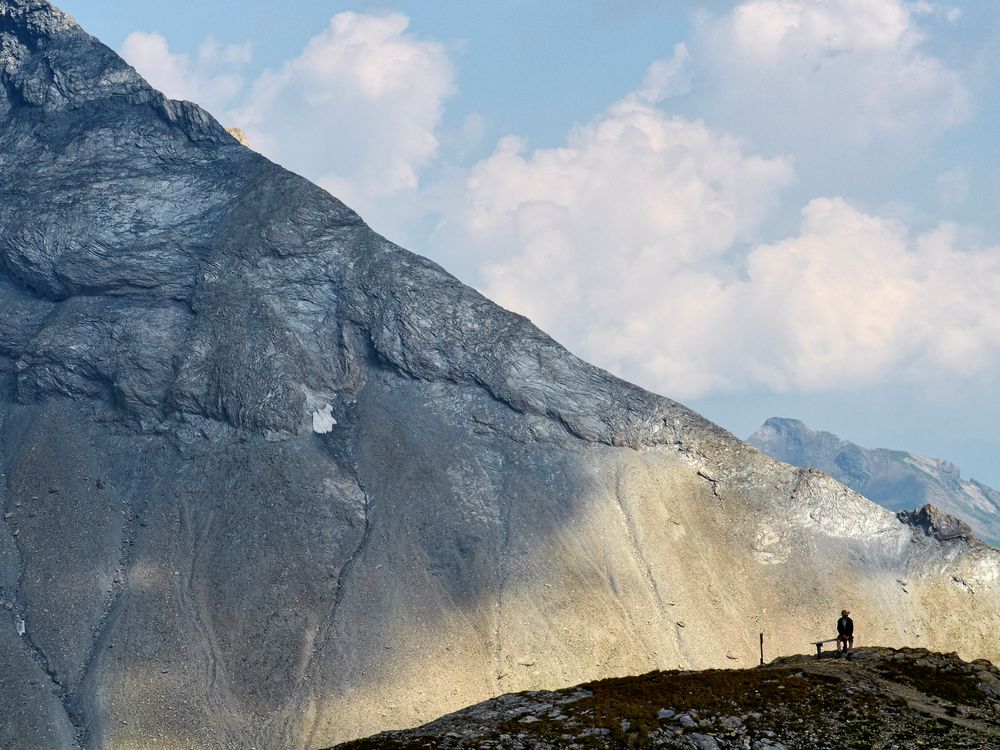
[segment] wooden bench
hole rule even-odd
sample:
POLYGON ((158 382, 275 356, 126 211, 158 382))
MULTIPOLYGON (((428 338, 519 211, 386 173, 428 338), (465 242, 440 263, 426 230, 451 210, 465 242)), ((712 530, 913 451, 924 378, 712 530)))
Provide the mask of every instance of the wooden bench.
POLYGON ((828 643, 835 642, 839 639, 833 637, 832 639, 822 640, 813 642, 816 648, 816 655, 818 659, 821 656, 823 645, 828 643))

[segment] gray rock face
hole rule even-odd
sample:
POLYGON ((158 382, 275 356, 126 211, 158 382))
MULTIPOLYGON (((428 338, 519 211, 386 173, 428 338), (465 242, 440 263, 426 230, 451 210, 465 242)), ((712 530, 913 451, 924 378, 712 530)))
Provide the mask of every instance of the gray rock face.
POLYGON ((756 664, 757 631, 765 629, 772 652, 793 653, 829 631, 840 607, 850 603, 860 639, 929 645, 976 657, 999 657, 1000 556, 977 543, 925 534, 823 475, 774 462, 680 405, 632 386, 578 360, 523 318, 495 306, 432 263, 388 243, 334 197, 245 148, 198 106, 162 98, 119 58, 43 0, 0 0, 0 629, 0 748, 310 748, 423 721, 497 694, 664 668, 756 664))
POLYGON ((929 504, 968 522, 972 533, 995 546, 1000 546, 1000 492, 973 479, 963 480, 959 469, 951 462, 896 450, 863 448, 827 432, 813 430, 797 419, 770 418, 748 439, 750 443, 777 459, 797 466, 817 468, 890 510, 903 511, 929 504))
POLYGON ((928 504, 919 509, 908 511, 901 511, 896 515, 903 521, 923 530, 925 534, 932 535, 940 541, 948 541, 954 539, 968 539, 972 537, 972 528, 962 520, 947 514, 932 505, 928 504))

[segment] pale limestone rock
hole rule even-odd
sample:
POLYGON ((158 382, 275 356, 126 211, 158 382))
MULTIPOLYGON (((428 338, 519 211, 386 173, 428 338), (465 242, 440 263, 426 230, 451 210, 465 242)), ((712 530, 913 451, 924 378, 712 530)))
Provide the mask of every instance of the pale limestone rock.
POLYGON ((225 129, 229 134, 242 145, 248 148, 252 148, 250 143, 242 129, 238 127, 232 127, 225 129))

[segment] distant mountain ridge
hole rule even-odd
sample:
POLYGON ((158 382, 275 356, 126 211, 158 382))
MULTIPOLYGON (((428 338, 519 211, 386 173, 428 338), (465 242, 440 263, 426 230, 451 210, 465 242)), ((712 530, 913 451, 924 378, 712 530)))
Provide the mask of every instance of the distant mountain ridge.
POLYGON ((974 479, 963 479, 959 467, 947 460, 931 458, 905 451, 880 448, 868 449, 843 439, 832 433, 811 429, 800 420, 772 417, 748 438, 748 442, 773 457, 796 466, 820 470, 890 510, 899 511, 930 504, 966 521, 979 538, 1000 547, 1000 492, 974 479))

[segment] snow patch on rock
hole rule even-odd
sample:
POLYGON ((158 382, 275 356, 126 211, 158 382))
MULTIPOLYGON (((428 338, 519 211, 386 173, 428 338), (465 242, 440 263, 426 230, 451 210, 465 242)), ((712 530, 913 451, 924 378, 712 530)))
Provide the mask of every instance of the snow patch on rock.
POLYGON ((314 433, 323 434, 331 432, 334 426, 337 422, 332 413, 332 406, 326 403, 321 410, 312 412, 312 426, 314 433))

